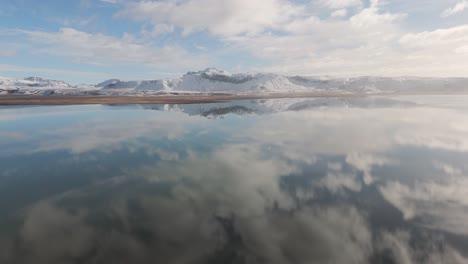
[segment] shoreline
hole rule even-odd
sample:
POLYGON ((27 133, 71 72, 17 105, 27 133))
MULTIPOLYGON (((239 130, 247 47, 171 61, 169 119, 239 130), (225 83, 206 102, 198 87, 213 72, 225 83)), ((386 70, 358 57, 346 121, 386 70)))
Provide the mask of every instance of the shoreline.
POLYGON ((301 93, 296 92, 292 93, 280 93, 258 94, 250 94, 194 95, 171 95, 149 96, 117 96, 95 95, 87 95, 83 96, 79 95, 0 95, 0 106, 37 105, 80 105, 103 104, 189 104, 212 103, 224 102, 236 100, 272 99, 291 98, 312 98, 335 97, 360 97, 373 96, 376 94, 352 94, 330 93, 301 93))
POLYGON ((238 100, 259 100, 276 99, 299 98, 352 98, 375 97, 385 96, 446 95, 468 95, 468 93, 444 93, 440 92, 418 93, 396 93, 392 92, 372 93, 351 93, 321 92, 291 92, 287 93, 278 93, 252 94, 248 93, 242 94, 193 94, 165 95, 130 96, 122 95, 111 96, 107 95, 20 95, 16 94, 10 95, 0 95, 0 106, 22 106, 73 105, 95 105, 100 104, 107 105, 118 104, 122 105, 141 104, 193 104, 216 103, 238 100))

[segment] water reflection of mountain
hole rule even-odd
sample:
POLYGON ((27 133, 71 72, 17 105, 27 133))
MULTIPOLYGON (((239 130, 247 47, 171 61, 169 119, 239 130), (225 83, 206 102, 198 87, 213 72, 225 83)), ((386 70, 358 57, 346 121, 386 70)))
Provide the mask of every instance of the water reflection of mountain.
POLYGON ((333 98, 308 98, 286 99, 252 100, 240 100, 220 103, 198 104, 174 105, 141 105, 140 107, 146 110, 171 111, 182 112, 192 115, 200 115, 206 117, 212 117, 221 116, 229 114, 235 114, 240 115, 253 113, 258 114, 275 113, 289 111, 299 111, 318 108, 378 108, 401 107, 406 107, 417 106, 417 104, 406 101, 381 97, 352 97, 348 98, 337 97, 333 98))

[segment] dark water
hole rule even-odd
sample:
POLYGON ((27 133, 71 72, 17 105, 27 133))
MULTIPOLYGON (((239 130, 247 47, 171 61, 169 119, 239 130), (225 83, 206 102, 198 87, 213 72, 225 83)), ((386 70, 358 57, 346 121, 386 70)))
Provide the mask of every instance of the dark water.
POLYGON ((192 105, 21 107, 0 109, 0 263, 33 263, 37 264, 100 263, 468 263, 468 96, 344 99, 306 99, 234 102, 223 104, 192 105))

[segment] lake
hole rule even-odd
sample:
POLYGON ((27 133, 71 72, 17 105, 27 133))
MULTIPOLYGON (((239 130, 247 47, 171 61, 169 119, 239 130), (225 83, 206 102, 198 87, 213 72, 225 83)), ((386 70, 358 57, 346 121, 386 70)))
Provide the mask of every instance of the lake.
POLYGON ((0 107, 0 263, 66 264, 71 263, 400 263, 468 263, 468 96, 426 96, 250 100, 223 103, 184 105, 95 105, 71 106, 0 107))

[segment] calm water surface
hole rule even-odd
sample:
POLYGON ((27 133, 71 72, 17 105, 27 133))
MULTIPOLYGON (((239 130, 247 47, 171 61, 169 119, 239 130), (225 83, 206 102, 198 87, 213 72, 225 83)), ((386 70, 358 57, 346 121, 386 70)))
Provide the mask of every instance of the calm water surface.
POLYGON ((468 96, 414 97, 338 99, 298 99, 241 101, 219 104, 191 105, 0 107, 0 263, 70 264, 75 263, 396 263, 468 263, 468 96))

